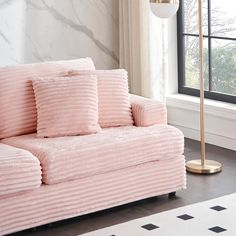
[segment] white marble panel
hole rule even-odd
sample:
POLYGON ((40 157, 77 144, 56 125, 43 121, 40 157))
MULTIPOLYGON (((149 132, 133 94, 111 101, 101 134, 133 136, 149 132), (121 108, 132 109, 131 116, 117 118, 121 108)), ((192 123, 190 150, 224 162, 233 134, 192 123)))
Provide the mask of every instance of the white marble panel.
POLYGON ((26 63, 50 60, 54 60, 69 59, 88 56, 92 57, 97 68, 101 69, 118 68, 119 37, 118 0, 6 0, 0 2, 0 65, 19 63, 17 62, 26 63), (4 26, 4 22, 10 22, 9 27, 4 26), (13 14, 8 14, 11 10, 13 14), (14 31, 10 35, 9 31, 14 31), (15 40, 18 44, 12 42, 15 40))
POLYGON ((6 65, 18 63, 24 61, 24 43, 25 21, 25 16, 26 6, 24 1, 10 0, 2 0, 0 3, 0 65, 6 65))

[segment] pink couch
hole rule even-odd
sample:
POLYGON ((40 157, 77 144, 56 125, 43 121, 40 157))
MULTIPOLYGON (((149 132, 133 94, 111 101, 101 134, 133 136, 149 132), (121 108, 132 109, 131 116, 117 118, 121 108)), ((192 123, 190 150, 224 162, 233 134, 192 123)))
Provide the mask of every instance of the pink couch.
MULTIPOLYGON (((108 128, 103 129, 100 133, 90 135, 44 139, 37 138, 35 133, 35 111, 31 109, 26 113, 22 113, 21 117, 13 117, 9 119, 6 114, 15 115, 24 112, 19 109, 26 109, 18 105, 25 95, 14 97, 8 96, 11 101, 8 105, 0 102, 0 109, 4 113, 0 118, 0 135, 2 139, 0 145, 0 235, 2 235, 53 222, 97 211, 130 202, 163 194, 171 193, 184 188, 186 184, 185 159, 183 155, 184 137, 178 129, 167 125, 166 110, 165 106, 161 103, 137 96, 131 95, 132 110, 135 126, 108 128), (27 115, 31 117, 28 127, 21 119, 27 115), (18 113, 7 108, 17 104, 18 113), (29 126, 31 132, 25 132, 29 126), (23 130, 18 126, 22 123, 23 130)), ((67 62, 60 62, 63 67, 62 74, 67 70, 78 69, 75 61, 67 62)), ((5 85, 5 81, 9 85, 9 78, 6 80, 7 69, 0 69, 0 87, 5 85)), ((14 87, 14 91, 10 91, 12 86, 8 87, 9 92, 20 93, 20 89, 25 89, 23 82, 14 87)), ((9 100, 0 93, 0 101, 9 100)), ((37 66, 26 67, 26 70, 35 70, 37 66)), ((13 67, 8 67, 10 75, 13 67)), ((23 74, 20 81, 25 81, 23 74)), ((31 89, 27 87, 29 94, 31 89)), ((15 77, 11 77, 13 82, 15 77)))

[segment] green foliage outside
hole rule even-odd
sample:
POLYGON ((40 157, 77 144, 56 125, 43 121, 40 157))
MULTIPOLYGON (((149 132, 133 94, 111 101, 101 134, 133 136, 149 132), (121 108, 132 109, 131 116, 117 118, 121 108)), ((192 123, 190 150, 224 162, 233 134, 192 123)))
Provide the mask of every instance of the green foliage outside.
POLYGON ((228 44, 230 45, 228 45, 224 47, 213 48, 212 51, 212 90, 220 92, 229 94, 236 95, 236 45, 228 44))
MULTIPOLYGON (((236 45, 228 44, 229 45, 212 48, 212 91, 215 91, 228 94, 236 95, 236 45)), ((185 72, 186 86, 195 88, 199 88, 199 77, 198 70, 199 66, 198 55, 198 48, 191 48, 188 50, 186 46, 185 66, 186 70, 185 72)), ((204 72, 205 88, 207 91, 208 87, 209 76, 208 73, 208 53, 206 48, 204 51, 204 72)))
MULTIPOLYGON (((221 93, 236 95, 236 41, 232 40, 216 39, 212 39, 211 58, 211 66, 212 82, 211 90, 221 93)), ((198 37, 194 36, 184 36, 185 44, 185 83, 186 87, 199 88, 199 70, 198 37)), ((211 9, 211 26, 212 30, 211 35, 231 36, 235 32, 236 22, 236 16, 227 17, 225 12, 216 4, 216 7, 211 9)), ((184 32, 194 34, 198 34, 198 25, 197 10, 198 0, 184 0, 184 32)), ((208 54, 208 40, 206 37, 204 40, 204 81, 205 89, 209 91, 209 70, 208 61, 209 57, 208 54)), ((207 35, 208 21, 207 10, 207 0, 203 0, 203 30, 205 35, 207 35)), ((209 0, 213 2, 215 0, 209 0)))

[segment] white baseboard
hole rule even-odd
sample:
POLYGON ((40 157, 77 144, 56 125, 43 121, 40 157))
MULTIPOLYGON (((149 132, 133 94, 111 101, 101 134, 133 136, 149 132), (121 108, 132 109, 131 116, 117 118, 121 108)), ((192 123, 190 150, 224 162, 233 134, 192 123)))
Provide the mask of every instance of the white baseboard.
MULTIPOLYGON (((235 139, 230 138, 219 135, 214 134, 207 132, 205 134, 206 139, 206 143, 212 144, 218 146, 236 151, 236 143, 235 139)), ((176 125, 172 124, 174 126, 179 129, 183 132, 185 137, 191 139, 200 141, 200 139, 199 137, 200 131, 192 128, 176 125)), ((171 125, 171 122, 170 123, 171 125)))
MULTIPOLYGON (((218 146, 236 151, 236 106, 233 104, 218 102, 206 99, 205 114, 206 123, 205 128, 205 135, 206 143, 212 144, 218 146)), ((199 121, 199 99, 191 96, 183 95, 174 95, 167 97, 168 123, 180 129, 184 133, 185 137, 196 140, 200 140, 199 121)))

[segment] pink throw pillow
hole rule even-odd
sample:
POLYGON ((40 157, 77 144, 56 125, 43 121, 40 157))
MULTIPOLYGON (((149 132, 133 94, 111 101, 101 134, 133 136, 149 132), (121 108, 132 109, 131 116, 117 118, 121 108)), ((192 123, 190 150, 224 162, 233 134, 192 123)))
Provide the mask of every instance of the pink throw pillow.
POLYGON ((98 124, 98 110, 97 87, 97 81, 96 76, 78 76, 75 78, 66 77, 52 78, 37 78, 32 80, 35 96, 37 111, 37 137, 54 137, 95 133, 99 131, 100 127, 98 124))
POLYGON ((69 72, 69 76, 86 75, 96 75, 98 80, 98 94, 99 116, 99 123, 101 127, 109 127, 124 126, 128 126, 133 125, 133 119, 131 110, 131 106, 129 97, 128 80, 126 71, 122 69, 115 70, 103 70, 85 71, 72 70, 69 72))

